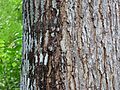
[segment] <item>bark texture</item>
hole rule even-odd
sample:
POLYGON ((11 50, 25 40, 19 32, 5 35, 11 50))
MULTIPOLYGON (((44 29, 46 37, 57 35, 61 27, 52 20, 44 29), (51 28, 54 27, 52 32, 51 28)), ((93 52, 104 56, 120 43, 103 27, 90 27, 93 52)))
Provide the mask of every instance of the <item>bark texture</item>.
POLYGON ((22 60, 21 83, 21 87, 20 85, 21 90, 119 90, 120 88, 120 1, 118 0, 23 0, 23 56, 22 60))

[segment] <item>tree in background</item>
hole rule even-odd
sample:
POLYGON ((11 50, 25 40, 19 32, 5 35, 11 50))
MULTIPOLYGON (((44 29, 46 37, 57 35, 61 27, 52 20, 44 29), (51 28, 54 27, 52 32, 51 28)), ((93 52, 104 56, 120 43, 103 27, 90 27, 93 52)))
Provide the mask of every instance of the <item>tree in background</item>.
POLYGON ((21 84, 21 90, 89 90, 87 89, 94 90, 119 90, 120 86, 120 8, 120 4, 119 0, 23 0, 23 24, 24 28, 23 33, 23 51, 22 55, 23 55, 22 61, 21 84))

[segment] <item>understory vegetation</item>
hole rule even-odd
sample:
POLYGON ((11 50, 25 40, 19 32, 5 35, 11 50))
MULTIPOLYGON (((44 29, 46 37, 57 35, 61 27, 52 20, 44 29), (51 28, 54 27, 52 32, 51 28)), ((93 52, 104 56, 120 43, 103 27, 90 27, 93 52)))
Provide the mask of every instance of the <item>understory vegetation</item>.
POLYGON ((20 82, 20 78, 21 58, 22 42, 22 8, 22 0, 0 0, 0 90, 19 90, 20 82))

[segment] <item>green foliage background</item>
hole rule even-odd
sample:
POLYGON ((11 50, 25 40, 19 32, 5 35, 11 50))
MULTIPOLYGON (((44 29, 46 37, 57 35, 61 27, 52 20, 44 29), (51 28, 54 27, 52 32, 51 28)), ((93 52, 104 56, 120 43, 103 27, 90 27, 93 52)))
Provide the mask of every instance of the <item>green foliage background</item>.
POLYGON ((20 72, 21 56, 22 40, 22 10, 21 8, 22 4, 22 0, 0 0, 0 90, 19 90, 20 82, 20 72))

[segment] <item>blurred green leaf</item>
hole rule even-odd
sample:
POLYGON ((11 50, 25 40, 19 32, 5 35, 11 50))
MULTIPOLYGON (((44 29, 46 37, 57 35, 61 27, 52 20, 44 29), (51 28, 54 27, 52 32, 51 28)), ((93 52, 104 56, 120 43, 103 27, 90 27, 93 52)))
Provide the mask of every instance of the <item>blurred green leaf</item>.
POLYGON ((17 65, 14 61, 14 63, 12 63, 12 66, 15 67, 17 65))
POLYGON ((4 87, 5 86, 3 82, 2 84, 0 81, 0 87, 4 87))

